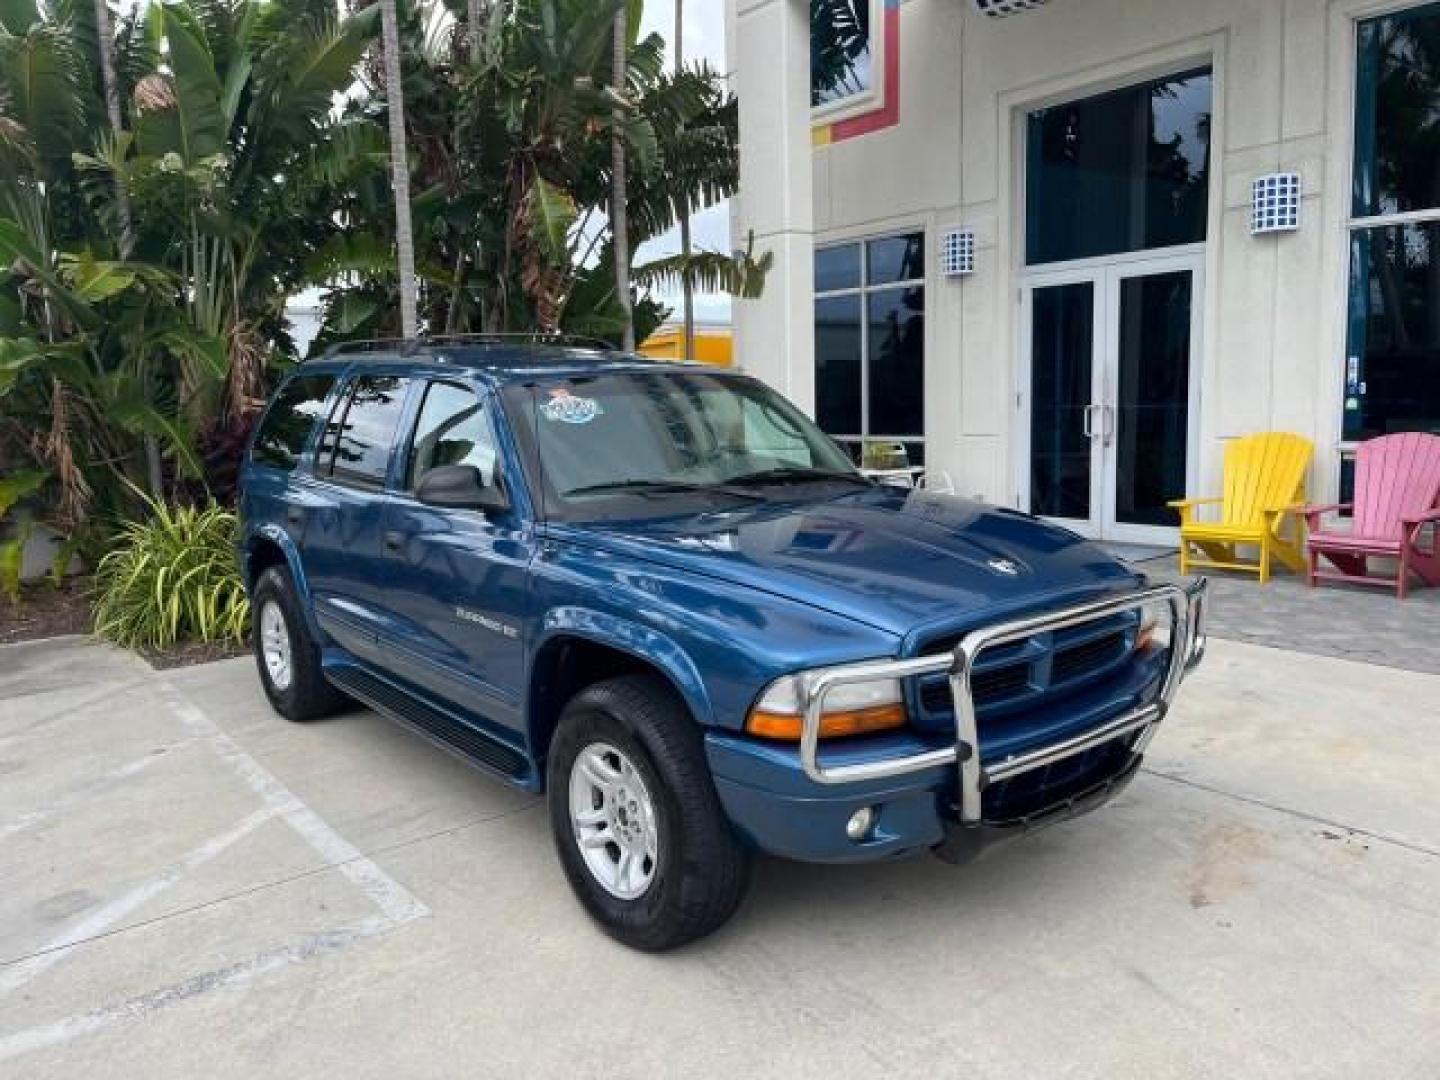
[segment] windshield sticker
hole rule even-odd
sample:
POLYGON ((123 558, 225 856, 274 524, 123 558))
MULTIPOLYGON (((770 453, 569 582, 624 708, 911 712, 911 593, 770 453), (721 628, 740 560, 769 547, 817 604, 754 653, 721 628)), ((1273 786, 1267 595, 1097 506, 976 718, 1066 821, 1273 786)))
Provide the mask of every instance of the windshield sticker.
POLYGON ((588 424, 604 412, 596 400, 575 395, 565 388, 558 388, 549 390, 551 399, 539 408, 548 421, 575 425, 588 424))

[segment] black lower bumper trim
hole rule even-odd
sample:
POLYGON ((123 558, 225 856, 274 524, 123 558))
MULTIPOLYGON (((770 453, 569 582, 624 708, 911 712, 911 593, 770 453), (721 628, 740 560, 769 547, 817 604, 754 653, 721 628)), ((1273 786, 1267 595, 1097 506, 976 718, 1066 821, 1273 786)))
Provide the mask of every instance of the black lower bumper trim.
POLYGON ((1140 769, 1143 756, 1134 754, 1124 768, 1107 779, 1067 798, 1020 818, 997 821, 983 821, 969 826, 956 821, 946 824, 946 839, 932 849, 933 853, 944 861, 959 865, 974 861, 997 844, 1034 834, 1051 825, 1083 815, 1107 803, 1125 789, 1140 769))

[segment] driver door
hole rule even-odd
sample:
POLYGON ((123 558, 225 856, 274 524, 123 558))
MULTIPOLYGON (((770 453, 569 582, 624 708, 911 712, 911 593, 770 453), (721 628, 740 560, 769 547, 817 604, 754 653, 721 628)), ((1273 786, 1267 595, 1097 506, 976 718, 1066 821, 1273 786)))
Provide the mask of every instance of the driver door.
POLYGON ((493 399, 460 382, 433 381, 424 386, 414 425, 403 449, 404 465, 390 503, 384 536, 390 614, 383 643, 394 669, 431 696, 471 717, 484 718, 513 733, 522 730, 520 710, 524 673, 524 626, 527 609, 527 574, 533 547, 532 531, 514 507, 492 514, 427 506, 416 500, 415 489, 427 470, 438 466, 460 464, 477 466, 487 482, 497 480, 509 490, 506 465, 496 431, 493 399))

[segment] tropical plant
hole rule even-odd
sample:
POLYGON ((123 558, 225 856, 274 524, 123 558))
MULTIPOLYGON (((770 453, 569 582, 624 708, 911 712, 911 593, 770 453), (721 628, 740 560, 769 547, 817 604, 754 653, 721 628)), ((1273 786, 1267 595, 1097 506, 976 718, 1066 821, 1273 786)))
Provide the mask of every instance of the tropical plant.
MULTIPOLYGON (((738 182, 736 110, 719 77, 701 65, 667 73, 664 42, 657 36, 624 39, 625 93, 616 93, 614 68, 617 16, 638 27, 639 0, 497 0, 484 8, 482 26, 456 20, 442 0, 419 0, 399 7, 407 142, 410 156, 420 323, 431 332, 559 330, 622 342, 628 321, 621 300, 611 227, 614 132, 623 136, 629 250, 677 224, 680 211, 692 213, 732 194, 738 182)), ((387 336, 402 330, 396 303, 393 227, 387 227, 388 186, 360 185, 340 214, 350 227, 318 253, 311 267, 318 282, 328 283, 322 342, 354 336, 387 336)), ((649 290, 682 281, 755 293, 763 283, 764 262, 720 252, 694 252, 632 267, 635 336, 642 340, 666 314, 649 290)), ((383 70, 372 64, 353 112, 377 120, 386 107, 383 70)))
POLYGON ((100 560, 96 568, 95 632, 127 648, 166 648, 182 641, 243 641, 248 630, 250 611, 236 556, 237 519, 234 513, 217 505, 171 507, 160 501, 145 499, 145 518, 125 524, 116 536, 114 549, 100 560))
POLYGON ((111 24, 110 12, 94 0, 0 3, 0 468, 45 475, 13 512, 43 519, 98 552, 112 523, 139 509, 131 490, 202 483, 204 450, 219 430, 238 421, 264 397, 266 368, 288 357, 284 302, 303 285, 308 254, 331 234, 338 189, 384 167, 383 133, 366 119, 333 116, 334 97, 349 88, 379 18, 366 13, 341 22, 328 0, 174 0, 153 3, 111 24))

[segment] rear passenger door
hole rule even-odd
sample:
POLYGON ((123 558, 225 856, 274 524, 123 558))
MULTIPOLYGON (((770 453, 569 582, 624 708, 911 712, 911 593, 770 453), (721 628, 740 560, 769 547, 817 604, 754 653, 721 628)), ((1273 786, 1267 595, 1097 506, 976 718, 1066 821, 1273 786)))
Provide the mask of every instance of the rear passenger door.
POLYGON ((304 513, 304 561, 317 619, 323 631, 340 646, 359 656, 378 661, 380 628, 384 616, 387 566, 381 552, 387 496, 385 492, 412 380, 393 374, 367 372, 353 377, 338 397, 316 452, 311 492, 304 513))
POLYGON ((442 465, 474 465, 488 482, 497 478, 514 500, 515 492, 498 435, 493 398, 464 383, 436 380, 416 389, 422 395, 410 439, 405 446, 386 525, 387 629, 386 651, 390 664, 428 692, 473 717, 485 718, 513 731, 520 729, 520 701, 524 669, 523 631, 533 534, 517 508, 495 513, 428 507, 415 498, 416 487, 427 470, 442 465))

